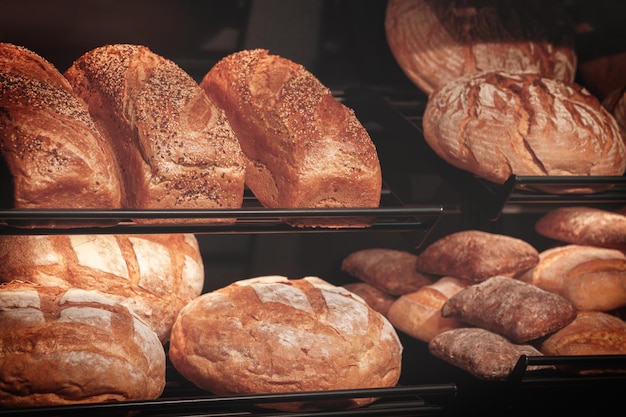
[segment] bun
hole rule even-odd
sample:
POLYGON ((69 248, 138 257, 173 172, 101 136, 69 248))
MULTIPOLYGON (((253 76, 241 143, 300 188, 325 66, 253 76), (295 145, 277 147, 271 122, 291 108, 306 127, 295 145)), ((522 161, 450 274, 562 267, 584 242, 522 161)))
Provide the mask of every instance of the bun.
POLYGON ((408 77, 423 91, 428 94, 450 81, 468 74, 493 70, 533 72, 550 78, 573 81, 576 71, 577 58, 574 43, 574 27, 559 2, 527 1, 521 3, 515 0, 504 1, 394 0, 388 2, 385 20, 385 27, 388 44, 399 65, 408 77))
MULTIPOLYGON (((218 395, 315 391, 383 387, 393 386, 399 381, 402 347, 393 327, 386 319, 348 291, 314 277, 292 280, 278 276, 266 276, 240 281, 201 296, 189 303, 180 313, 173 328, 169 354, 171 362, 180 373, 199 387, 218 395)), ((288 411, 302 411, 328 407, 355 407, 371 403, 373 398, 359 398, 331 404, 298 402, 270 405, 275 408, 288 411)))
POLYGON ((400 250, 381 248, 370 248, 361 250, 351 253, 342 260, 341 270, 371 285, 388 294, 396 296, 412 292, 432 282, 431 278, 417 271, 416 266, 417 256, 412 253, 400 250))
POLYGON ((204 284, 204 268, 196 237, 191 234, 145 235, 80 235, 0 236, 0 280, 18 280, 34 282, 42 285, 100 291, 107 294, 118 303, 130 309, 154 331, 162 342, 167 342, 173 324, 180 309, 190 301, 200 295, 204 284))
POLYGON ((526 242, 510 236, 476 230, 467 230, 449 234, 428 245, 418 256, 416 263, 416 268, 425 273, 444 276, 445 275, 477 282, 483 281, 495 275, 506 275, 525 270, 535 265, 539 259, 539 255, 536 249, 526 242))
POLYGON ((165 352, 155 333, 125 307, 106 295, 92 290, 64 289, 14 281, 0 285, 0 364, 0 381, 0 405, 4 408, 155 399, 160 396, 165 386, 165 352))
MULTIPOLYGON (((120 208, 122 196, 118 170, 111 150, 100 134, 83 103, 74 95, 70 86, 59 71, 46 60, 26 48, 6 43, 0 43, 0 151, 12 178, 12 184, 7 186, 14 192, 8 199, 13 208, 28 209, 120 208)), ((87 222, 73 226, 94 225, 87 222)))
MULTIPOLYGON (((369 135, 351 110, 335 99, 327 88, 302 66, 282 57, 270 54, 265 50, 257 49, 237 52, 223 58, 205 75, 200 85, 216 104, 224 110, 239 140, 247 159, 246 184, 263 206, 273 208, 370 208, 379 206, 382 183, 381 170, 376 149, 369 135)), ((359 227, 369 225, 367 219, 340 218, 320 219, 287 219, 294 226, 359 227)))
POLYGON ((442 307, 441 312, 443 317, 455 318, 501 335, 516 343, 522 343, 536 339, 558 330, 573 321, 576 316, 576 311, 574 307, 567 299, 555 294, 515 279, 499 276, 495 276, 481 283, 472 285, 460 291, 448 299, 442 307))
POLYGON ((540 288, 559 294, 572 302, 578 310, 586 310, 609 311, 626 305, 626 254, 615 249, 604 248, 580 245, 565 245, 548 249, 540 253, 540 261, 535 267, 520 275, 519 278, 540 288))
MULTIPOLYGON (((145 46, 119 44, 102 46, 80 56, 64 74, 78 95, 87 103, 91 114, 103 134, 114 149, 122 171, 125 207, 141 209, 205 209, 238 208, 242 206, 244 182, 244 161, 239 144, 223 112, 215 107, 193 79, 173 62, 152 52, 145 46)), ((203 222, 231 222, 235 219, 204 219, 203 222)), ((163 222, 157 219, 136 219, 143 223, 163 222)), ((176 219, 177 223, 197 222, 199 219, 176 219)))
POLYGON ((604 247, 626 251, 626 214, 590 207, 572 206, 570 207, 560 207, 550 211, 542 216, 535 224, 535 230, 540 234, 552 239, 573 244, 604 247))
POLYGON ((439 333, 451 329, 464 326, 461 321, 453 318, 443 318, 441 312, 442 306, 449 298, 468 286, 469 282, 451 277, 443 277, 432 284, 427 285, 412 293, 405 294, 390 306, 387 317, 396 328, 417 339, 428 342, 439 333))
MULTIPOLYGON (((451 164, 494 183, 503 184, 511 175, 526 176, 621 176, 626 171, 626 146, 616 121, 593 96, 576 84, 542 77, 534 74, 517 74, 501 72, 486 72, 454 80, 434 92, 428 101, 423 117, 423 127, 425 140, 439 156, 451 164)), ((543 191, 558 193, 586 193, 598 191, 594 186, 584 187, 579 186, 563 187, 536 186, 543 191)))

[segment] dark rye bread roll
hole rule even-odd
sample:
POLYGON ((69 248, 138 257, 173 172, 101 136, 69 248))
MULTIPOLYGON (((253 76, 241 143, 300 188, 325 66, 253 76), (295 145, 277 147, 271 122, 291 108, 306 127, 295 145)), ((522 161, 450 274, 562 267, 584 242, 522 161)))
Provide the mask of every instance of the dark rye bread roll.
POLYGON ((422 90, 428 94, 448 82, 467 74, 493 70, 533 72, 552 78, 573 82, 576 71, 577 57, 574 45, 574 28, 561 2, 535 0, 522 2, 515 0, 390 0, 387 6, 385 21, 386 36, 391 50, 399 65, 408 77, 422 90))
MULTIPOLYGON (((617 123, 597 99, 577 84, 529 74, 498 72, 483 72, 451 81, 433 93, 428 102, 423 117, 424 137, 432 149, 443 159, 453 165, 494 183, 502 184, 513 174, 520 176, 622 176, 626 169, 626 146, 617 123)), ((539 185, 534 188, 553 193, 588 193, 598 190, 593 186, 552 187, 539 185)))
MULTIPOLYGON (((113 148, 122 171, 125 208, 144 209, 203 209, 240 208, 243 200, 245 165, 239 144, 223 112, 214 105, 195 81, 175 63, 139 45, 115 44, 96 48, 79 57, 64 74, 77 94, 87 103, 91 114, 102 133, 113 148)), ((143 223, 166 222, 189 223, 199 219, 137 219, 143 223)), ((231 222, 235 219, 209 218, 203 222, 231 222)))
POLYGON ((483 281, 495 275, 510 275, 520 271, 524 271, 535 265, 539 259, 539 253, 533 246, 523 240, 506 235, 475 230, 464 230, 466 231, 455 232, 438 239, 426 247, 418 256, 415 264, 417 269, 425 273, 442 276, 446 275, 475 282, 483 281))
MULTIPOLYGON (((180 373, 199 387, 218 395, 317 391, 395 386, 400 375, 402 346, 393 327, 384 316, 373 310, 361 299, 343 288, 334 286, 316 277, 290 280, 280 276, 265 276, 237 282, 199 297, 191 302, 180 312, 172 331, 169 354, 170 360, 180 373)), ((271 405, 272 408, 290 411, 304 411, 330 407, 351 408, 371 403, 373 398, 357 398, 329 402, 293 402, 271 405)))
POLYGON ((169 338, 171 328, 180 310, 190 301, 201 294, 205 279, 203 262, 197 240, 193 234, 100 235, 68 235, 0 236, 0 281, 22 280, 44 285, 100 291, 107 294, 117 302, 129 308, 155 332, 164 344, 169 338))
POLYGON ((0 284, 0 382, 0 407, 7 408, 156 399, 160 396, 165 386, 165 351, 156 334, 140 319, 129 310, 107 295, 97 291, 45 286, 16 281, 0 284))
POLYGON ((460 291, 448 299, 441 308, 441 313, 443 317, 457 318, 465 322, 501 335, 516 343, 524 343, 541 337, 558 330, 573 321, 576 316, 576 310, 572 304, 562 296, 546 291, 535 286, 512 278, 496 276, 480 283, 472 285, 460 291))
MULTIPOLYGON (((2 164, 6 164, 11 178, 2 178, 3 186, 12 191, 12 195, 3 195, 5 208, 41 209, 69 209, 82 208, 105 209, 120 208, 122 196, 119 172, 112 150, 98 131, 85 106, 72 91, 71 86, 53 65, 35 53, 23 47, 0 42, 0 147, 2 164)), ((67 222, 59 221, 54 224, 82 226, 95 224, 91 222, 67 222)))
MULTIPOLYGON (((353 111, 334 98, 330 90, 303 66, 280 56, 269 54, 268 50, 256 49, 236 52, 225 57, 209 70, 200 84, 215 103, 224 110, 238 138, 247 160, 246 184, 263 206, 271 208, 373 208, 379 206, 382 183, 381 169, 376 149, 368 133, 356 117, 353 111)), ((366 219, 342 218, 290 219, 286 221, 294 226, 362 227, 371 223, 366 219)))

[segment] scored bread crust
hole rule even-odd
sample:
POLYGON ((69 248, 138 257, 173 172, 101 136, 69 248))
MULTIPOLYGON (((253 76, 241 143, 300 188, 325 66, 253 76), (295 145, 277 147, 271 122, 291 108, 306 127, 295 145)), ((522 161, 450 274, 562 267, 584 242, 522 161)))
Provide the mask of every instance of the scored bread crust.
POLYGON ((98 131, 85 106, 73 92, 69 84, 52 64, 26 48, 6 43, 0 43, 0 150, 12 176, 14 195, 10 197, 15 208, 35 209, 88 208, 120 208, 122 196, 120 176, 112 151, 98 131))
MULTIPOLYGON (((114 148, 123 175, 125 206, 129 208, 176 208, 197 209, 238 208, 242 206, 245 167, 241 148, 223 112, 216 107, 192 78, 173 62, 140 45, 116 44, 96 48, 79 57, 64 74, 76 92, 88 104, 90 112, 104 135, 114 148)), ((235 219, 205 219, 204 222, 231 222, 235 219)), ((168 220, 168 222, 194 222, 198 219, 168 220)), ((141 219, 144 223, 161 221, 141 219)))
MULTIPOLYGON (((224 110, 239 140, 247 160, 246 183, 263 206, 274 208, 308 208, 379 207, 382 182, 381 170, 376 149, 368 133, 357 119, 353 111, 334 98, 329 90, 312 74, 302 66, 283 57, 269 54, 267 50, 257 49, 237 52, 225 57, 207 72, 200 85, 216 104, 224 110)), ((320 218, 311 223, 325 223, 320 218)))
MULTIPOLYGON (((535 74, 487 72, 456 79, 434 92, 427 104, 423 118, 424 139, 438 155, 451 164, 492 182, 502 184, 513 174, 521 176, 620 176, 626 171, 626 146, 616 121, 602 106, 598 100, 577 84, 541 77, 535 74)), ((552 192, 593 192, 593 186, 570 186, 552 192)))
POLYGON ((165 351, 156 334, 129 310, 105 294, 97 291, 39 285, 17 281, 0 284, 0 378, 0 407, 21 407, 154 399, 160 396, 165 386, 165 351))

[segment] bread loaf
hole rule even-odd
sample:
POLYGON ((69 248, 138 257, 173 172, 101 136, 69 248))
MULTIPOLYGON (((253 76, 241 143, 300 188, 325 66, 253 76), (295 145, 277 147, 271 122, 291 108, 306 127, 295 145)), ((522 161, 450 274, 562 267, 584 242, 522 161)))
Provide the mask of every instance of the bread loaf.
MULTIPOLYGON (((39 209, 60 209, 93 208, 101 209, 120 208, 122 196, 119 173, 112 151, 98 131, 85 106, 73 93, 69 84, 52 64, 28 49, 7 43, 0 43, 0 152, 11 177, 1 181, 12 181, 6 186, 14 195, 4 195, 10 208, 39 209)), ((75 226, 95 225, 87 221, 74 223, 75 226)), ((71 227, 71 223, 59 221, 51 225, 62 223, 71 227)))
POLYGON ((560 329, 574 320, 576 316, 576 310, 572 304, 562 296, 543 290, 537 287, 512 278, 496 276, 480 283, 472 285, 460 291, 448 299, 441 308, 441 313, 443 317, 455 318, 501 335, 516 343, 524 343, 541 337, 560 329))
POLYGON ((386 293, 371 285, 365 282, 356 282, 343 285, 344 288, 362 298, 370 307, 384 316, 387 317, 389 309, 396 300, 396 297, 386 293))
MULTIPOLYGON (((382 184, 381 170, 376 149, 368 133, 355 116, 354 112, 333 97, 330 90, 301 65, 282 57, 269 54, 267 50, 256 49, 237 52, 225 57, 209 70, 200 84, 212 100, 224 110, 239 140, 247 161, 246 184, 263 206, 271 208, 378 208, 382 184)), ((361 227, 369 224, 368 219, 340 218, 289 219, 285 220, 294 226, 361 227)))
POLYGON ((67 288, 78 288, 86 290, 97 290, 107 294, 118 303, 130 309, 150 326, 164 344, 169 338, 171 328, 181 308, 201 293, 204 282, 204 267, 196 238, 193 234, 104 235, 66 235, 0 236, 0 281, 20 280, 67 288))
MULTIPOLYGON (((459 328, 448 330, 437 335, 429 342, 429 351, 435 356, 470 373, 481 380, 506 380, 511 374, 516 364, 522 355, 531 356, 542 356, 541 352, 529 344, 515 344, 506 338, 500 335, 481 328, 459 328)), ((527 370, 536 370, 540 367, 531 367, 527 370)))
POLYGON ((531 245, 523 240, 506 235, 475 230, 465 230, 447 235, 428 245, 418 256, 416 263, 416 268, 424 273, 438 275, 447 275, 475 282, 483 281, 492 276, 512 274, 519 271, 523 271, 535 265, 539 259, 538 251, 531 245))
MULTIPOLYGON (((184 376, 198 386, 218 395, 315 391, 395 386, 400 375, 402 346, 394 329, 386 319, 348 291, 315 277, 291 280, 278 276, 267 276, 240 281, 196 298, 181 311, 173 327, 169 355, 173 365, 184 376)), ((331 407, 354 407, 373 402, 371 397, 328 403, 323 401, 312 403, 294 402, 268 406, 289 411, 300 411, 331 407)))
POLYGON ((370 248, 353 252, 346 256, 341 262, 341 270, 352 276, 372 285, 385 293, 396 296, 416 291, 423 286, 432 283, 431 278, 417 271, 416 266, 417 255, 406 251, 384 248, 370 248))
MULTIPOLYGON (((602 104, 607 110, 616 120, 618 124, 622 129, 623 132, 626 136, 626 81, 621 81, 625 84, 613 90, 602 100, 602 104)), ((624 60, 626 64, 626 51, 624 54, 624 60)))
POLYGON ((609 311, 626 305, 626 254, 618 250, 613 249, 581 245, 565 245, 547 249, 541 252, 539 262, 536 266, 517 277, 524 281, 567 298, 580 310, 586 310, 609 311))
MULTIPOLYGON (((90 112, 106 139, 113 147, 122 171, 124 190, 124 207, 136 209, 217 209, 242 207, 245 166, 240 146, 223 112, 214 106, 195 81, 173 62, 152 52, 148 48, 136 45, 117 44, 103 46, 92 50, 79 57, 64 74, 76 92, 88 105, 90 112)), ((189 223, 199 219, 136 219, 141 223, 164 222, 189 223)), ((205 222, 233 222, 231 218, 207 218, 205 222)))
POLYGON ((540 234, 549 238, 572 244, 605 247, 626 251, 626 215, 621 213, 597 208, 580 206, 568 206, 557 208, 546 213, 535 223, 535 230, 540 234))
POLYGON ((550 78, 573 81, 576 71, 577 58, 574 42, 573 26, 560 2, 499 0, 392 0, 388 2, 385 20, 385 27, 388 44, 396 60, 409 79, 427 94, 448 82, 467 74, 493 70, 534 72, 550 78))
MULTIPOLYGON (((501 72, 484 72, 451 81, 433 93, 428 101, 423 117, 424 138, 433 150, 443 159, 453 165, 494 183, 503 184, 511 175, 526 176, 621 176, 626 171, 626 146, 617 123, 596 98, 576 84, 543 77, 533 74, 520 74, 501 72)), ((587 193, 602 190, 607 186, 560 186, 538 185, 534 189, 554 193, 587 193)))
POLYGON ((471 284, 467 281, 451 277, 442 277, 433 283, 425 286, 414 292, 403 295, 391 305, 387 316, 390 322, 399 330, 417 339, 428 342, 439 333, 447 330, 464 326, 462 322, 454 318, 443 318, 441 312, 442 305, 451 297, 471 284))
POLYGON ((4 408, 155 399, 160 396, 165 386, 165 351, 156 334, 129 310, 107 295, 93 290, 69 289, 15 281, 0 284, 0 390, 0 406, 4 408))

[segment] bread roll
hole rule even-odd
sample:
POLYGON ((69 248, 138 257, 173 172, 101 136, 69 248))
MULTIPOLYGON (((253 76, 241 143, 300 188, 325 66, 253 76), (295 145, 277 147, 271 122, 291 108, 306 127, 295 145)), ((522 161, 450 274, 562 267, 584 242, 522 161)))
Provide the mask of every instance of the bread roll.
MULTIPOLYGON (((136 45, 118 44, 102 46, 80 56, 64 74, 76 92, 88 104, 90 112, 106 139, 113 147, 122 170, 124 190, 124 207, 136 209, 217 209, 242 207, 245 166, 240 146, 223 112, 215 107, 193 79, 173 62, 152 52, 148 48, 136 45)), ((188 223, 199 219, 136 219, 142 223, 165 222, 188 223)), ((203 222, 231 222, 235 219, 208 219, 203 222)))
POLYGON ((412 292, 424 286, 432 283, 432 279, 416 270, 417 255, 406 251, 384 248, 370 248, 352 252, 343 259, 341 265, 341 270, 352 276, 372 285, 385 293, 396 296, 412 292))
POLYGON ((441 308, 441 313, 443 317, 455 318, 501 335, 516 343, 524 343, 541 337, 560 329, 574 320, 576 313, 574 306, 565 298, 537 287, 512 278, 496 276, 480 283, 472 285, 460 291, 448 299, 441 308))
POLYGON ((626 251, 626 215, 621 213, 597 208, 580 206, 558 207, 546 213, 535 224, 535 230, 540 234, 549 238, 572 244, 605 247, 626 251))
POLYGON ((477 230, 465 230, 458 232, 452 233, 437 240, 426 247, 418 256, 416 263, 416 268, 424 273, 438 275, 447 275, 475 282, 483 281, 492 276, 512 274, 519 271, 523 271, 535 265, 539 259, 538 251, 530 244, 520 239, 505 235, 477 230))
POLYGON ((16 281, 0 285, 0 404, 4 408, 155 399, 160 396, 165 386, 165 351, 156 334, 129 310, 107 295, 94 290, 66 289, 16 281))
MULTIPOLYGON (((12 178, 2 179, 12 183, 7 185, 14 195, 5 195, 5 200, 11 208, 38 209, 61 209, 92 208, 101 209, 120 208, 122 195, 118 168, 110 148, 98 131, 85 106, 73 93, 69 84, 52 64, 28 49, 7 43, 0 43, 0 148, 1 154, 12 178)), ((75 226, 95 225, 95 222, 74 222, 75 226)), ((53 224, 73 225, 68 222, 59 221, 53 224)))
MULTIPOLYGON (((181 311, 173 327, 169 355, 171 362, 181 374, 198 386, 218 395, 315 391, 395 386, 400 375, 402 346, 394 329, 386 319, 348 291, 315 277, 292 280, 278 276, 267 276, 240 281, 196 298, 181 311)), ((354 407, 371 403, 373 398, 357 398, 327 404, 323 401, 311 403, 295 402, 270 406, 281 410, 300 411, 331 407, 354 407)))
POLYGON ((363 282, 356 282, 343 285, 343 288, 362 298, 370 307, 384 316, 387 317, 389 309, 396 300, 396 297, 386 293, 367 283, 363 282))
POLYGON ((387 316, 390 322, 399 330, 417 339, 428 342, 439 333, 451 329, 461 327, 465 324, 454 318, 444 318, 441 314, 441 309, 444 303, 453 295, 470 285, 467 281, 451 277, 443 277, 433 283, 425 286, 414 292, 403 295, 391 305, 387 316))
POLYGON ((501 0, 392 0, 388 2, 385 20, 385 27, 388 44, 396 60, 409 79, 427 94, 446 83, 464 75, 484 71, 494 70, 534 72, 550 78, 573 81, 576 70, 577 58, 574 42, 573 26, 560 2, 501 0))
POLYGON ((169 339, 171 328, 180 309, 201 293, 204 282, 204 267, 196 238, 193 234, 109 235, 94 235, 0 236, 0 281, 15 280, 31 281, 39 284, 88 290, 97 290, 110 295, 112 299, 130 309, 149 325, 163 343, 169 339))
MULTIPOLYGON (((433 93, 428 101, 423 117, 424 137, 432 149, 442 158, 453 165, 494 183, 503 184, 511 175, 526 176, 621 176, 626 171, 626 146, 617 123, 596 98, 576 84, 542 77, 535 74, 520 74, 501 72, 485 72, 451 81, 433 93)), ((546 192, 559 193, 587 193, 605 189, 605 186, 560 186, 538 185, 533 188, 546 192)))
POLYGON ((519 279, 567 298, 580 310, 586 310, 609 311, 626 305, 626 254, 615 249, 597 247, 581 245, 565 245, 547 249, 540 253, 539 263, 533 268, 520 275, 519 279))
MULTIPOLYGON (((527 344, 515 344, 506 338, 500 335, 481 328, 456 328, 440 333, 429 342, 429 351, 435 356, 451 364, 467 371, 476 377, 483 380, 507 380, 521 356, 542 356, 541 352, 531 345, 527 344)), ((530 367, 529 370, 536 370, 540 367, 530 367)))
MULTIPOLYGON (((381 170, 376 149, 368 133, 352 111, 333 97, 330 90, 302 66, 282 57, 270 54, 265 50, 257 49, 237 52, 225 57, 209 70, 200 84, 215 103, 224 110, 239 140, 247 161, 246 184, 263 206, 273 208, 378 208, 382 184, 381 170)), ((360 227, 370 224, 364 219, 342 218, 290 219, 285 220, 295 226, 360 227)))

